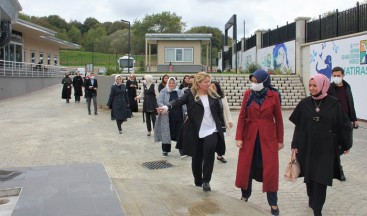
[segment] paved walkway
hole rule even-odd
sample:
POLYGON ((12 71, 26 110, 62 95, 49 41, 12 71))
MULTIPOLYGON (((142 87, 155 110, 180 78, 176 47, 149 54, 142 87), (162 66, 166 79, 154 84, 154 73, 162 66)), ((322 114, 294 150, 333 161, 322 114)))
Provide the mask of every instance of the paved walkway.
MULTIPOLYGON (((143 167, 142 163, 151 161, 162 160, 160 144, 153 142, 153 137, 146 137, 146 128, 140 112, 123 124, 123 134, 119 136, 115 121, 110 121, 110 111, 100 110, 98 116, 88 116, 85 101, 79 104, 73 103, 67 104, 61 98, 61 84, 23 96, 0 101, 0 168, 41 166, 46 165, 57 165, 79 163, 103 163, 116 188, 123 205, 128 215, 271 215, 266 199, 266 195, 261 192, 261 183, 254 182, 253 194, 248 203, 239 200, 240 192, 234 185, 238 149, 235 146, 233 130, 227 137, 227 143, 226 164, 216 161, 211 185, 213 192, 205 193, 199 188, 193 186, 190 158, 181 159, 176 149, 165 160, 175 166, 171 168, 152 170, 143 167)), ((327 199, 323 210, 324 215, 367 215, 367 143, 366 139, 367 123, 361 123, 361 128, 354 132, 354 146, 350 154, 341 158, 347 178, 347 182, 334 181, 334 186, 328 188, 327 199)), ((289 147, 293 129, 293 125, 287 120, 292 111, 284 111, 285 127, 285 142, 286 148, 280 152, 280 178, 279 205, 282 215, 297 215, 301 216, 312 215, 312 211, 308 207, 305 187, 300 178, 296 183, 286 182, 282 177, 286 164, 290 156, 289 147)), ((233 119, 237 120, 238 112, 233 111, 233 119)))

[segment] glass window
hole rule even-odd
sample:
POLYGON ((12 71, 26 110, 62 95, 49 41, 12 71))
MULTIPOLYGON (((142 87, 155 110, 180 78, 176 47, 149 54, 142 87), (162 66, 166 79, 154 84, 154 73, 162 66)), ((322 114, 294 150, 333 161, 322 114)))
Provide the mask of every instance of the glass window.
POLYGON ((175 62, 175 49, 173 48, 166 48, 165 51, 166 49, 165 54, 165 62, 167 63, 171 62, 175 62))
POLYGON ((39 60, 38 64, 43 64, 43 52, 40 52, 39 55, 39 60))
POLYGON ((9 44, 9 61, 14 61, 15 60, 14 55, 15 49, 14 45, 15 46, 14 44, 9 44))
POLYGON ((51 54, 49 53, 47 53, 47 64, 50 65, 51 63, 51 54))
POLYGON ((15 61, 18 62, 22 62, 22 46, 20 45, 15 45, 16 47, 15 55, 16 55, 15 61))
POLYGON ((166 63, 173 62, 193 62, 193 48, 166 48, 165 51, 165 61, 166 63))
POLYGON ((176 61, 181 62, 183 61, 183 49, 176 49, 176 61))
POLYGON ((35 63, 35 53, 32 49, 30 52, 30 57, 31 57, 30 61, 31 63, 35 63))
POLYGON ((184 51, 184 56, 183 61, 188 62, 193 62, 193 49, 191 48, 185 48, 184 51))

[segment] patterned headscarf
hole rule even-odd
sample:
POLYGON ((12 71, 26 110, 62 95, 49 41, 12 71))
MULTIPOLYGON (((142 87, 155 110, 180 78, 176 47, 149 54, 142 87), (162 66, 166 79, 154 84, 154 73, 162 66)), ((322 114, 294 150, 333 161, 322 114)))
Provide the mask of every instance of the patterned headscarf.
POLYGON ((317 73, 310 78, 309 82, 313 79, 316 83, 318 92, 320 92, 316 95, 311 97, 316 100, 323 99, 326 95, 327 97, 327 92, 329 88, 330 84, 330 82, 328 78, 324 75, 320 73, 317 73))

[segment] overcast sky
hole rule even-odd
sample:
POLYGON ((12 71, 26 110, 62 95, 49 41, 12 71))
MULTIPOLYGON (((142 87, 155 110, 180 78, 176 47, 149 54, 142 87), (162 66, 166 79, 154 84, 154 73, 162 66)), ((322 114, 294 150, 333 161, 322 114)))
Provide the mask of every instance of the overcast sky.
MULTIPOLYGON (((169 11, 177 15, 182 17, 182 21, 186 23, 186 30, 195 26, 208 26, 220 28, 224 33, 224 26, 233 14, 237 14, 237 35, 238 39, 243 37, 244 33, 244 19, 245 21, 245 31, 246 37, 252 36, 257 29, 272 29, 285 25, 287 21, 290 23, 297 17, 309 17, 314 18, 323 13, 337 9, 340 11, 354 7, 356 4, 356 0, 279 0, 277 1, 271 0, 167 0, 67 0, 18 0, 23 8, 22 12, 28 15, 39 16, 58 15, 67 21, 76 20, 82 22, 89 17, 93 17, 102 22, 110 21, 127 20, 133 23, 136 19, 141 20, 147 15, 164 11, 169 11)), ((232 31, 230 30, 228 35, 232 36, 232 31)), ((364 2, 367 0, 363 0, 359 2, 364 2)))

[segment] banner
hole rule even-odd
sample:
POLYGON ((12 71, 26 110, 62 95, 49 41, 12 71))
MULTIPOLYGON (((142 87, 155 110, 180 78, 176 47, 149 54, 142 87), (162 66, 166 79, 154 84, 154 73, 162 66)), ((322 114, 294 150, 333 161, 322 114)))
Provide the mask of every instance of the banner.
POLYGON ((332 68, 338 66, 343 68, 345 72, 345 76, 344 79, 351 85, 357 117, 363 119, 367 120, 367 102, 364 88, 367 84, 367 59, 366 55, 367 51, 366 47, 367 41, 367 35, 363 35, 361 36, 338 40, 310 45, 310 76, 316 73, 321 73, 325 75, 329 78, 331 78, 331 74, 332 68))

